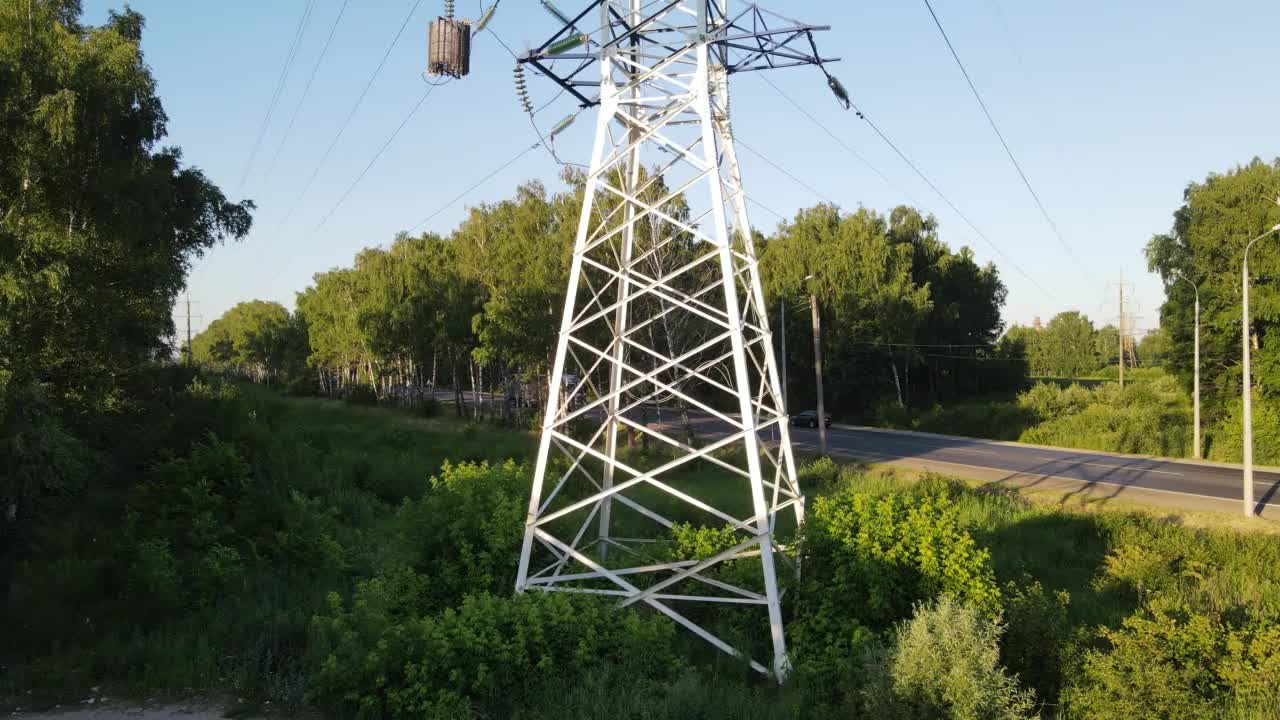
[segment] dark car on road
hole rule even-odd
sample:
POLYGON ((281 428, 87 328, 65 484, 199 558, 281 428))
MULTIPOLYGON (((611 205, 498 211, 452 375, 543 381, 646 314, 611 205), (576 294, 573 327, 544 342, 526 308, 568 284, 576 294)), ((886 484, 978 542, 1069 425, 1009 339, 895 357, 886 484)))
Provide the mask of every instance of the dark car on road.
MULTIPOLYGON (((792 426, 807 427, 816 429, 818 426, 817 415, 816 411, 804 411, 790 416, 790 422, 792 426)), ((832 425, 832 420, 830 416, 824 417, 824 426, 828 428, 832 425)))

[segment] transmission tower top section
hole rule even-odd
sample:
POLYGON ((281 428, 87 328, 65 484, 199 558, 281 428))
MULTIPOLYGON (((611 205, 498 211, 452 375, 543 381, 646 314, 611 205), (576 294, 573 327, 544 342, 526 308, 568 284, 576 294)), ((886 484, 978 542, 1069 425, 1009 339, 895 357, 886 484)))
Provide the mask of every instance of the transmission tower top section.
MULTIPOLYGON (((600 104, 600 84, 587 69, 608 55, 622 51, 644 53, 655 58, 673 56, 693 45, 708 44, 715 60, 727 74, 810 65, 821 67, 826 63, 838 62, 841 58, 824 58, 817 49, 813 33, 828 30, 831 26, 811 25, 789 19, 748 2, 731 10, 725 0, 655 0, 644 5, 637 14, 615 0, 596 0, 572 17, 547 0, 539 1, 561 23, 561 27, 539 46, 518 59, 519 64, 531 66, 577 99, 584 108, 600 104), (609 20, 601 26, 597 25, 602 15, 609 20)), ((835 79, 828 75, 833 92, 844 102, 848 97, 835 79)))

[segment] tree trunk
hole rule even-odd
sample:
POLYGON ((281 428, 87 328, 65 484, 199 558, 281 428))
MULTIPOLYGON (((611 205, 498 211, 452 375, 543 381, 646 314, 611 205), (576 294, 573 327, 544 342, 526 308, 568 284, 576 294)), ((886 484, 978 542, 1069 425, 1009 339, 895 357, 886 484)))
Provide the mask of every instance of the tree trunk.
POLYGON ((899 407, 905 407, 903 399, 903 391, 899 376, 898 370, 896 366, 896 361, 890 356, 890 363, 896 388, 897 400, 899 407))
POLYGON ((450 355, 450 361, 452 377, 452 383, 454 394, 455 411, 458 418, 464 418, 463 401, 463 392, 460 386, 458 372, 456 351, 451 350, 450 355))

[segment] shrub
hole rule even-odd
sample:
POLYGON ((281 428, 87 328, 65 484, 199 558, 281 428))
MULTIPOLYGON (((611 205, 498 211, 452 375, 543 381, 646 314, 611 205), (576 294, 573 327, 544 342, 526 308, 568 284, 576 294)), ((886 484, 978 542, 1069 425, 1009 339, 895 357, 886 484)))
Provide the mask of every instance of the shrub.
POLYGON ((1101 720, 1130 720, 1141 717, 1160 717, 1175 720, 1195 720, 1228 717, 1263 717, 1262 708, 1276 708, 1280 695, 1274 685, 1275 672, 1280 671, 1280 630, 1273 625, 1258 625, 1235 629, 1217 616, 1191 611, 1186 606, 1157 602, 1124 620, 1120 629, 1103 628, 1099 635, 1104 647, 1086 653, 1078 678, 1065 697, 1074 715, 1101 720))
POLYGON ((1007 628, 1000 649, 1000 658, 1003 665, 1016 674, 1023 684, 1034 690, 1039 699, 1045 702, 1057 702, 1065 675, 1065 662, 1071 637, 1071 628, 1068 615, 1070 595, 1065 591, 1047 592, 1037 580, 1022 586, 1009 583, 1004 593, 1004 618, 1007 628))
POLYGON ((514 585, 516 567, 527 509, 527 468, 510 460, 500 465, 481 463, 444 464, 438 477, 431 478, 431 489, 419 500, 405 503, 400 512, 403 529, 403 546, 415 553, 411 563, 416 571, 432 578, 432 595, 439 606, 452 604, 468 593, 508 593, 514 585))
POLYGON ((840 474, 840 469, 830 457, 822 456, 800 467, 797 474, 800 487, 807 492, 828 488, 834 485, 840 474))
POLYGON ((832 699, 848 693, 860 671, 858 657, 877 632, 910 615, 915 603, 946 593, 960 597, 993 618, 999 613, 999 594, 987 550, 979 548, 971 535, 961 525, 957 509, 950 498, 927 487, 917 496, 867 495, 848 490, 817 499, 805 526, 801 549, 804 572, 795 606, 797 619, 789 626, 798 675, 821 697, 832 699))
POLYGON ((862 700, 868 717, 919 720, 933 718, 953 720, 1018 720, 1035 716, 1033 694, 1018 686, 1017 680, 999 664, 999 641, 1003 627, 978 607, 945 596, 936 601, 918 606, 912 618, 898 625, 888 646, 870 654, 864 666, 869 682, 862 700))
POLYGON ((1151 382, 1131 384, 1122 389, 1117 384, 1108 383, 1091 390, 1075 385, 1062 389, 1050 384, 1039 384, 1018 398, 1020 403, 1041 418, 1040 423, 1024 431, 1018 439, 1022 442, 1115 452, 1183 457, 1189 451, 1191 418, 1188 399, 1172 377, 1162 375, 1151 382))
POLYGON ((915 602, 948 591, 993 614, 999 612, 999 593, 990 564, 990 552, 981 548, 962 525, 947 485, 912 498, 889 495, 871 496, 850 492, 817 498, 804 538, 804 560, 807 575, 820 579, 825 588, 837 588, 841 604, 857 608, 872 626, 885 626, 908 615, 915 602))
MULTIPOLYGON (((1255 462, 1271 465, 1280 465, 1280 401, 1256 392, 1253 401, 1253 423, 1255 462)), ((1240 462, 1243 455, 1243 399, 1236 397, 1226 406, 1224 417, 1209 430, 1207 446, 1209 458, 1216 461, 1240 462)))
POLYGON ((148 475, 129 507, 125 533, 133 547, 128 582, 135 610, 154 610, 177 605, 206 605, 212 603, 220 590, 240 573, 240 555, 235 546, 246 541, 236 529, 252 505, 248 497, 251 472, 236 448, 210 434, 204 442, 197 444, 188 457, 174 459, 157 465, 148 475), (181 603, 168 593, 181 593, 181 603))
POLYGON ((676 628, 664 619, 618 609, 598 598, 532 593, 503 599, 487 595, 468 596, 459 607, 432 616, 399 618, 387 608, 396 602, 386 596, 393 585, 362 583, 349 611, 335 594, 328 614, 315 619, 316 638, 325 651, 310 685, 315 699, 347 716, 362 718, 441 718, 483 716, 504 717, 542 682, 573 676, 593 667, 620 665, 629 681, 668 677, 680 668, 672 648, 676 628))

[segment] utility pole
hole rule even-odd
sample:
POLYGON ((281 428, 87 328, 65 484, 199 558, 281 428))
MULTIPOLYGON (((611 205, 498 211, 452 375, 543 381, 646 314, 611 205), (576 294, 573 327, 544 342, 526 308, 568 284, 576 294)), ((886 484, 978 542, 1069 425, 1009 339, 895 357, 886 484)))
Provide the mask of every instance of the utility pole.
POLYGON ((822 341, 820 316, 816 294, 810 293, 810 305, 812 318, 815 365, 815 373, 817 400, 817 425, 820 454, 825 456, 827 452, 827 441, 826 422, 823 385, 822 356, 822 341))
POLYGON ((1201 459, 1201 424, 1200 391, 1200 298, 1197 284, 1191 281, 1182 273, 1175 271, 1173 276, 1186 282, 1193 287, 1195 294, 1194 317, 1194 384, 1193 388, 1194 416, 1193 456, 1197 459, 1201 459))
POLYGON ((1124 292, 1123 280, 1119 285, 1119 351, 1119 380, 1120 388, 1123 389, 1125 382, 1125 336, 1126 332, 1125 321, 1124 292))
POLYGON ((1254 513, 1253 482, 1253 457, 1251 355, 1251 324, 1249 300, 1249 280, 1248 255, 1254 244, 1272 234, 1280 231, 1280 223, 1266 232, 1249 242, 1246 246, 1242 268, 1242 347, 1243 369, 1242 387, 1243 403, 1243 510, 1246 517, 1252 517, 1254 513))
POLYGON ((202 316, 193 316, 191 311, 193 302, 188 293, 185 300, 186 312, 185 316, 180 316, 185 318, 186 324, 186 362, 189 367, 194 365, 193 359, 192 338, 192 325, 191 321, 193 317, 200 319, 202 316))
POLYGON ((1132 359, 1133 352, 1129 342, 1129 336, 1131 332, 1131 321, 1135 318, 1131 315, 1129 306, 1126 302, 1126 288, 1132 293, 1132 283, 1126 283, 1121 275, 1121 280, 1113 284, 1117 291, 1119 314, 1118 320, 1119 384, 1123 390, 1125 383, 1126 349, 1132 359))
MULTIPOLYGON (((727 11, 727 0, 699 0, 652 7, 641 0, 595 0, 574 17, 541 3, 557 21, 553 34, 516 60, 520 67, 537 71, 583 108, 599 107, 549 385, 559 389, 570 374, 580 379, 562 398, 553 391, 545 407, 515 582, 515 592, 599 592, 607 585, 621 607, 648 606, 724 652, 781 683, 789 670, 777 562, 799 569, 773 535, 783 512, 803 524, 805 502, 797 477, 763 289, 730 118, 730 77, 739 73, 793 65, 813 65, 825 73, 836 59, 818 55, 811 35, 826 27, 775 21, 770 13, 727 11), (675 557, 656 565, 633 547, 669 536, 673 521, 650 507, 646 486, 664 491, 701 522, 732 523, 735 545, 710 557, 675 557), (631 408, 678 399, 732 429, 724 438, 675 438, 663 427, 649 428, 629 417, 631 408), (707 460, 730 466, 743 478, 737 502, 719 506, 675 489, 665 481, 683 466, 707 460), (653 469, 639 469, 620 455, 609 425, 619 423, 675 448, 673 456, 653 469), (635 331, 669 315, 708 324, 708 340, 687 353, 635 331), (661 235, 686 232, 701 245, 697 261, 653 279, 640 266, 667 244, 661 235), (757 632, 750 645, 738 649, 698 622, 736 605, 751 613, 757 632), (589 534, 593 522, 621 503, 638 522, 619 538, 604 526, 589 534), (723 562, 750 563, 758 570, 734 584, 716 579, 708 590, 705 574, 723 562), (690 603, 713 603, 716 611, 685 615, 690 603), (779 437, 776 453, 762 451, 770 432, 779 437), (645 171, 645 158, 664 157, 656 172, 645 171), (752 660, 746 649, 772 647, 769 655, 752 660), (655 217, 671 230, 650 233, 655 217), (680 197, 666 196, 661 187, 680 187, 680 197), (606 565, 595 548, 610 544, 606 565), (599 82, 587 81, 592 65, 599 82)), ((847 92, 828 74, 828 85, 838 98, 847 92)))
POLYGON ((780 299, 780 317, 781 345, 779 353, 781 368, 781 384, 782 404, 785 411, 788 407, 787 400, 788 391, 787 358, 786 329, 785 316, 785 299, 780 299))

